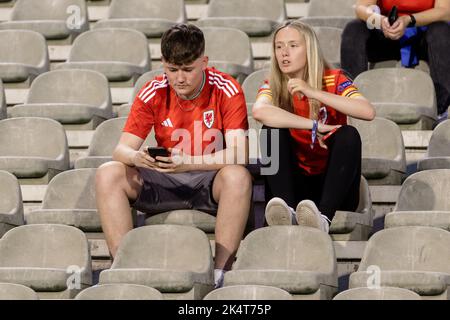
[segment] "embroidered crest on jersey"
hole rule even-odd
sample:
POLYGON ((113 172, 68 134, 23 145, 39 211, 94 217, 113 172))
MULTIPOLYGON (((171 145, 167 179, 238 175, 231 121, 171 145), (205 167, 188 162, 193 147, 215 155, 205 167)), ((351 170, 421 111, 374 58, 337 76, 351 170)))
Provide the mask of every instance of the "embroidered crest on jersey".
POLYGON ((213 125, 214 123, 214 110, 208 110, 203 113, 203 119, 204 123, 209 130, 213 125))

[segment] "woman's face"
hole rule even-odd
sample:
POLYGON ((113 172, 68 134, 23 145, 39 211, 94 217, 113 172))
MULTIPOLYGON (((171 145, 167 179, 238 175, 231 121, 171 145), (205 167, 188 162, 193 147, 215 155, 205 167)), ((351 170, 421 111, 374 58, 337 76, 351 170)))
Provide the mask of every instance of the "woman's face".
POLYGON ((280 70, 290 78, 302 78, 304 69, 305 69, 307 61, 306 44, 304 36, 300 34, 296 28, 286 27, 280 30, 279 30, 275 38, 275 54, 280 70))

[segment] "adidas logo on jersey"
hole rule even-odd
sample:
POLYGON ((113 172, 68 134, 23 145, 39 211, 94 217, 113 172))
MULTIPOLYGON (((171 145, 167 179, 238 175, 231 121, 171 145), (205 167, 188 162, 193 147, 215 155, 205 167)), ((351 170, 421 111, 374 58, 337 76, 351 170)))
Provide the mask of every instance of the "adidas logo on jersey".
POLYGON ((173 125, 170 119, 171 118, 168 118, 162 122, 161 125, 165 127, 169 127, 173 128, 173 125))

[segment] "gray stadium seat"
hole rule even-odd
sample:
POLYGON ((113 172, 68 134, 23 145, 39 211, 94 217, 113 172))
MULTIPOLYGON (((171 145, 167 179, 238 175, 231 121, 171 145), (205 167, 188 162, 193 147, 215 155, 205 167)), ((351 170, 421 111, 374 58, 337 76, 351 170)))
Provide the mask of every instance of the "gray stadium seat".
POLYGON ((266 36, 270 35, 276 26, 286 20, 287 18, 284 0, 249 0, 245 1, 237 0, 211 0, 207 7, 206 17, 199 20, 195 23, 201 27, 231 27, 239 29, 251 36, 266 36))
POLYGON ((147 225, 163 225, 167 224, 178 225, 182 225, 194 227, 198 228, 204 232, 212 235, 215 231, 216 218, 212 215, 201 211, 195 210, 191 210, 187 209, 185 210, 175 210, 157 214, 146 218, 145 223, 147 225))
POLYGON ((104 75, 95 71, 87 70, 56 70, 48 72, 37 77, 31 86, 25 103, 8 108, 9 117, 37 117, 50 118, 60 122, 64 125, 66 129, 78 129, 91 130, 96 128, 99 123, 112 117, 112 104, 108 81, 104 75))
POLYGON ((168 225, 146 226, 135 229, 127 233, 121 243, 111 268, 100 273, 99 284, 116 283, 126 283, 147 285, 161 291, 165 299, 178 299, 201 300, 213 287, 213 262, 210 244, 206 234, 196 228, 184 226, 168 225))
POLYGON ((361 176, 358 208, 354 212, 337 210, 331 223, 329 232, 332 239, 336 241, 347 241, 352 240, 356 241, 367 240, 372 230, 373 222, 373 214, 372 203, 369 186, 365 178, 361 176))
POLYGON ((38 293, 39 298, 67 299, 72 298, 81 290, 92 284, 91 261, 88 242, 83 232, 73 227, 61 225, 26 225, 17 227, 7 232, 0 240, 0 282, 21 284, 29 287, 38 293))
POLYGON ((450 169, 437 169, 418 172, 408 177, 402 185, 398 199, 393 211, 385 216, 385 227, 388 228, 403 226, 428 226, 441 228, 450 232, 450 203, 449 199, 450 191, 450 169))
POLYGON ((7 107, 6 103, 5 94, 2 82, 0 78, 0 120, 5 119, 7 116, 7 107))
POLYGON ((433 131, 428 147, 426 156, 422 159, 418 161, 418 171, 424 170, 435 169, 450 169, 450 120, 446 120, 438 125, 433 131))
POLYGON ((38 118, 13 118, 0 121, 0 170, 5 170, 10 172, 20 179, 21 184, 31 183, 36 184, 42 183, 46 184, 59 172, 69 169, 69 153, 66 135, 64 129, 61 124, 52 119, 38 118))
MULTIPOLYGON (((113 152, 119 140, 127 118, 122 117, 120 118, 110 119, 99 125, 95 132, 87 152, 87 155, 79 158, 75 161, 75 169, 84 168, 96 168, 106 162, 111 161, 113 152)), ((153 129, 144 142, 142 147, 149 146, 147 145, 156 146, 157 144, 153 129)))
POLYGON ((49 62, 48 51, 45 39, 42 35, 34 31, 22 30, 0 30, 0 79, 5 83, 24 83, 28 86, 36 76, 49 70, 49 62))
POLYGON ((163 33, 173 25, 177 23, 184 23, 187 21, 185 8, 183 0, 112 0, 109 10, 107 19, 98 21, 93 28, 128 28, 137 30, 144 33, 148 37, 161 37, 163 33))
POLYGON ((37 294, 33 290, 28 287, 19 284, 5 283, 0 283, 0 300, 38 300, 38 298, 37 294))
POLYGON ((30 211, 26 215, 26 220, 27 224, 63 224, 73 226, 78 228, 85 232, 102 232, 100 218, 97 212, 95 196, 95 177, 96 169, 79 169, 66 171, 57 175, 48 184, 41 208, 30 211))
POLYGON ((356 119, 350 119, 350 123, 357 129, 360 134, 362 142, 362 173, 371 185, 400 185, 406 169, 406 160, 403 139, 399 126, 387 119, 377 117, 370 122, 356 119))
POLYGON ((256 285, 238 285, 236 286, 231 286, 219 288, 212 291, 205 296, 204 300, 292 300, 292 296, 285 290, 276 287, 256 285))
POLYGON ((163 298, 161 293, 157 290, 153 288, 147 286, 132 284, 105 284, 103 285, 98 285, 85 289, 81 292, 74 298, 77 300, 162 300, 163 298))
POLYGON ((57 68, 70 69, 89 69, 101 72, 107 77, 109 81, 124 82, 129 82, 130 85, 134 85, 135 80, 142 74, 150 69, 150 56, 147 39, 144 34, 136 30, 120 28, 112 28, 110 29, 99 29, 86 32, 77 37, 72 46, 67 62, 59 65, 57 68))
POLYGON ((327 0, 310 0, 306 16, 300 19, 303 22, 313 26, 333 27, 343 29, 347 23, 356 17, 355 12, 353 7, 357 1, 353 0, 333 0, 331 3, 327 0))
POLYGON ((278 287, 287 291, 296 299, 331 299, 337 290, 337 266, 334 248, 330 237, 324 232, 314 228, 298 226, 272 226, 255 230, 248 234, 241 244, 238 252, 236 261, 231 270, 225 274, 224 283, 225 287, 233 285, 264 285, 278 287))
POLYGON ((22 200, 22 195, 20 187, 16 177, 10 173, 5 171, 0 171, 0 238, 9 230, 17 226, 24 224, 24 212, 22 200))
POLYGON ((155 76, 160 75, 164 73, 164 69, 159 69, 155 70, 149 71, 141 75, 136 82, 134 86, 133 94, 130 96, 129 103, 121 105, 118 109, 118 116, 121 117, 126 117, 129 115, 131 108, 132 105, 136 96, 144 85, 149 81, 153 79, 155 76))
POLYGON ((384 287, 398 287, 414 291, 424 299, 434 299, 445 300, 450 298, 450 260, 450 232, 438 228, 426 227, 399 227, 379 231, 370 238, 365 249, 358 271, 350 275, 349 288, 366 287, 377 285, 384 287))
MULTIPOLYGON (((253 72, 243 81, 242 87, 245 97, 247 104, 252 104, 256 101, 256 97, 260 87, 264 82, 264 80, 267 80, 269 75, 269 69, 262 69, 253 72)), ((251 107, 249 111, 250 111, 249 115, 251 115, 251 107)))
POLYGON ((322 53, 325 59, 331 64, 335 67, 340 67, 341 58, 340 55, 342 29, 331 27, 322 27, 318 26, 313 28, 318 38, 322 53))
POLYGON ((354 81, 359 90, 375 107, 379 117, 387 118, 397 123, 403 129, 431 130, 433 124, 437 117, 437 112, 435 92, 434 86, 430 75, 422 71, 413 69, 403 68, 383 68, 379 69, 369 70, 358 75, 354 81))
POLYGON ((252 49, 248 35, 238 29, 213 27, 206 27, 201 29, 204 33, 206 44, 205 53, 209 58, 209 65, 213 66, 220 71, 230 74, 232 76, 241 83, 242 83, 246 76, 252 73, 254 69, 252 49), (232 50, 226 50, 227 47, 228 49, 231 43, 233 45, 232 50))
POLYGON ((357 288, 351 289, 341 292, 332 299, 334 300, 421 300, 421 296, 413 291, 401 288, 389 287, 380 287, 378 288, 357 288))
POLYGON ((18 29, 35 31, 41 34, 48 40, 66 40, 62 42, 70 44, 77 35, 89 29, 89 24, 86 4, 84 0, 17 0, 13 8, 11 15, 11 20, 0 24, 0 29, 18 29))

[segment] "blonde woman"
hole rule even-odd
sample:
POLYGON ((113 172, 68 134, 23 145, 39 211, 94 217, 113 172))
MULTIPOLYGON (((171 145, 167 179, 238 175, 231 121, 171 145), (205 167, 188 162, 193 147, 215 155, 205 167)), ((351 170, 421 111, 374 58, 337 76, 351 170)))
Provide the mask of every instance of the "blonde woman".
POLYGON ((371 121, 376 116, 372 104, 360 94, 349 78, 345 76, 341 70, 335 70, 324 60, 315 34, 312 28, 298 21, 291 21, 283 24, 274 32, 270 76, 260 89, 252 111, 254 118, 262 123, 264 129, 269 131, 267 137, 271 136, 270 131, 279 129, 279 141, 262 141, 262 148, 268 148, 264 154, 271 154, 272 145, 278 142, 279 152, 278 156, 279 168, 277 174, 265 176, 266 199, 270 199, 266 207, 266 220, 269 225, 296 224, 316 227, 328 233, 329 223, 337 210, 354 210, 358 207, 361 169, 361 140, 356 129, 347 125, 347 116, 371 121))

